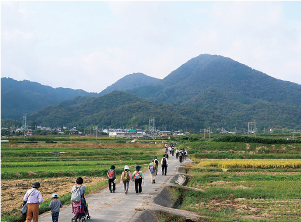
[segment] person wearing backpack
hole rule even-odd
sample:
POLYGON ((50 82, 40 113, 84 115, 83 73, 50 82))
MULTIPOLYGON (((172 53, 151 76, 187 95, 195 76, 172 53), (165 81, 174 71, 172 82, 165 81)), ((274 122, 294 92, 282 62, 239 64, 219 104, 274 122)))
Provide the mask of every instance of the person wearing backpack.
POLYGON ((155 168, 156 172, 156 176, 158 171, 159 162, 157 158, 157 156, 155 156, 154 159, 154 161, 156 165, 156 170, 155 168))
POLYGON ((183 154, 182 149, 179 153, 179 162, 182 163, 183 158, 183 154))
POLYGON ((27 203, 27 209, 26 218, 26 222, 31 222, 31 221, 33 217, 34 222, 38 222, 39 211, 39 207, 43 200, 41 193, 38 189, 40 188, 40 184, 39 182, 35 182, 33 185, 33 188, 28 190, 24 196, 23 201, 23 205, 27 203))
POLYGON ((129 193, 128 192, 129 185, 129 181, 133 182, 132 181, 132 176, 130 170, 129 172, 129 168, 128 165, 125 165, 124 170, 121 175, 121 181, 123 181, 125 194, 129 193))
POLYGON ((135 188, 136 194, 141 193, 142 191, 142 181, 144 178, 142 171, 140 171, 141 167, 140 166, 136 166, 136 171, 134 171, 133 176, 132 176, 135 181, 135 188))
POLYGON ((83 180, 82 177, 78 177, 76 181, 76 185, 73 186, 71 190, 71 201, 74 202, 79 202, 81 199, 81 202, 84 208, 85 212, 87 212, 86 200, 85 199, 84 195, 86 192, 86 188, 83 184, 83 180))
POLYGON ((164 155, 161 161, 162 172, 163 173, 161 174, 166 176, 168 164, 168 161, 165 155, 164 155))
POLYGON ((156 164, 153 159, 149 165, 149 167, 151 178, 151 182, 152 184, 155 183, 156 169, 156 164))
POLYGON ((109 189, 112 194, 112 192, 115 193, 115 188, 116 174, 115 167, 113 164, 109 170, 108 169, 107 176, 109 185, 109 189), (113 189, 110 187, 113 186, 113 189))
POLYGON ((167 152, 165 152, 164 156, 165 156, 167 160, 169 156, 167 152))

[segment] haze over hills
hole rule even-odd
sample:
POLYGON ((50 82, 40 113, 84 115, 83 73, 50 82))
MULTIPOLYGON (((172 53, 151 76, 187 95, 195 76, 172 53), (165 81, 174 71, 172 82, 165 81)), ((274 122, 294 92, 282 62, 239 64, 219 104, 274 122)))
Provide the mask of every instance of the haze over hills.
POLYGON ((232 129, 236 127, 241 129, 246 128, 249 121, 256 121, 256 125, 259 129, 270 128, 280 128, 301 129, 301 114, 300 110, 301 100, 301 85, 276 79, 231 59, 220 56, 204 54, 192 59, 172 72, 162 80, 150 77, 140 73, 131 74, 124 77, 100 93, 105 95, 95 98, 90 96, 73 98, 45 108, 30 116, 30 119, 35 121, 39 124, 75 124, 80 125, 97 124, 101 127, 119 127, 144 126, 148 124, 149 118, 155 117, 157 126, 167 129, 186 128, 196 130, 207 126, 232 129), (114 90, 120 90, 126 92, 110 92, 114 90), (67 112, 71 116, 66 116, 67 112))

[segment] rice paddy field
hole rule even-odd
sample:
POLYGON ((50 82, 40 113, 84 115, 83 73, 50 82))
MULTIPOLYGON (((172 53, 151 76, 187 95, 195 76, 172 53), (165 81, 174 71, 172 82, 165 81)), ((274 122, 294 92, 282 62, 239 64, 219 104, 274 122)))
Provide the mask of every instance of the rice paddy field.
POLYGON ((131 143, 130 140, 98 139, 83 140, 81 137, 72 137, 72 141, 70 138, 46 138, 50 141, 56 140, 57 142, 48 143, 42 140, 21 142, 19 143, 15 141, 1 144, 1 221, 5 221, 16 222, 20 221, 21 216, 18 211, 19 206, 23 203, 23 197, 26 191, 31 188, 33 183, 37 181, 41 184, 40 190, 43 195, 44 201, 40 208, 40 213, 44 212, 49 210, 48 206, 53 193, 57 193, 63 203, 69 203, 70 197, 70 191, 78 176, 82 176, 88 192, 92 193, 107 186, 106 174, 111 165, 115 165, 117 174, 121 173, 125 165, 129 166, 131 171, 135 170, 136 164, 143 167, 148 166, 149 162, 156 156, 162 155, 162 149, 165 144, 153 144, 146 142, 131 143))
POLYGON ((193 142, 180 145, 187 149, 189 157, 195 161, 191 164, 185 166, 185 172, 188 173, 186 182, 183 187, 171 188, 175 198, 181 201, 179 208, 195 212, 210 219, 210 221, 301 221, 301 159, 296 158, 301 154, 301 144, 257 144, 222 142, 193 142), (246 158, 249 154, 253 158, 246 158), (283 156, 292 157, 284 159, 283 156))

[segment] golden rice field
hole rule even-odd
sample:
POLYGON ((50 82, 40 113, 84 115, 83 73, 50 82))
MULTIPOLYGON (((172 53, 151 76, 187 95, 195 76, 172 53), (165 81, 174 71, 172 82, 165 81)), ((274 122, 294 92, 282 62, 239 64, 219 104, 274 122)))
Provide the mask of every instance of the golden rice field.
POLYGON ((299 159, 287 159, 289 160, 276 159, 266 160, 268 159, 262 160, 251 159, 253 160, 248 159, 244 160, 245 159, 235 159, 227 160, 219 159, 215 159, 213 160, 205 160, 201 161, 198 165, 200 167, 218 167, 227 169, 228 168, 246 168, 263 169, 284 168, 291 168, 295 169, 297 168, 301 168, 301 160, 299 159))

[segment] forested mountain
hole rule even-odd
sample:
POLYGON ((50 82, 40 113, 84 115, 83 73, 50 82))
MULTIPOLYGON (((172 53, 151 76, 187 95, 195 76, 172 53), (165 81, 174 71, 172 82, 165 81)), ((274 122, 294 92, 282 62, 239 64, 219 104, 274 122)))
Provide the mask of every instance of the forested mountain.
POLYGON ((156 127, 162 130, 174 130, 185 129, 197 131, 206 127, 217 128, 225 127, 233 131, 235 127, 240 130, 247 129, 247 122, 256 120, 256 124, 259 130, 271 128, 300 128, 301 122, 301 113, 299 108, 290 106, 261 101, 253 104, 241 104, 228 98, 218 91, 213 89, 210 89, 198 97, 203 101, 201 108, 187 107, 173 104, 152 102, 128 93, 119 91, 115 91, 100 97, 89 99, 85 102, 77 103, 73 103, 74 99, 65 101, 58 104, 46 107, 39 111, 28 116, 28 121, 35 121, 38 125, 53 126, 80 126, 97 125, 106 128, 133 127, 146 128, 150 118, 155 118, 156 123, 156 127))
POLYGON ((216 55, 210 55, 204 54, 190 60, 171 73, 158 83, 150 86, 127 90, 132 93, 140 97, 149 99, 154 101, 189 105, 186 100, 197 100, 196 96, 200 93, 210 88, 217 89, 228 97, 237 102, 244 104, 252 104, 261 101, 265 101, 275 103, 280 103, 301 106, 301 86, 297 84, 283 81, 276 79, 233 60, 232 59, 216 55))
POLYGON ((110 86, 106 88, 106 89, 99 93, 99 95, 104 95, 113 91, 123 91, 128 89, 132 89, 150 84, 152 84, 160 81, 160 79, 148 76, 142 73, 134 73, 125 76, 110 86))
POLYGON ((97 93, 89 93, 82 90, 77 90, 66 88, 54 88, 47 86, 34 82, 26 81, 28 80, 19 81, 9 78, 1 78, 1 119, 21 119, 24 114, 28 114, 39 110, 49 105, 56 104, 64 100, 70 99, 77 96, 97 96, 97 93))
POLYGON ((156 122, 156 127, 163 129, 172 129, 176 130, 181 129, 191 129, 198 130, 202 128, 207 124, 217 127, 217 123, 224 123, 229 121, 228 119, 207 110, 199 110, 170 104, 151 102, 125 92, 115 91, 103 96, 95 98, 84 103, 69 105, 61 104, 49 106, 35 113, 28 116, 28 121, 35 121, 38 125, 57 126, 79 126, 98 125, 102 127, 114 128, 115 127, 135 127, 136 125, 140 128, 145 128, 149 124, 149 119, 154 117, 156 122))
MULTIPOLYGON (((44 108, 29 116, 29 121, 34 120, 38 124, 53 126, 60 126, 65 125, 72 126, 98 125, 102 127, 132 127, 136 125, 140 128, 148 124, 149 118, 155 117, 156 125, 161 129, 187 129, 198 130, 209 126, 219 128, 224 127, 230 130, 247 128, 247 122, 256 121, 256 125, 259 130, 271 128, 280 128, 301 129, 301 85, 276 79, 231 59, 220 56, 204 54, 190 60, 161 80, 150 77, 140 73, 131 74, 124 77, 102 92, 105 96, 91 97, 89 93, 82 96, 59 102, 51 101, 53 105, 44 108), (119 90, 127 92, 109 92, 112 90, 119 90)), ((54 93, 48 88, 42 92, 37 91, 21 91, 13 90, 9 91, 9 86, 5 92, 9 94, 7 100, 2 100, 2 119, 4 115, 4 104, 21 104, 17 106, 8 107, 14 112, 24 114, 24 101, 36 109, 39 104, 31 102, 46 103, 47 95, 54 93), (12 103, 15 97, 19 98, 12 103), (28 100, 30 96, 35 98, 28 100)), ((80 91, 75 91, 78 96, 80 91)))

